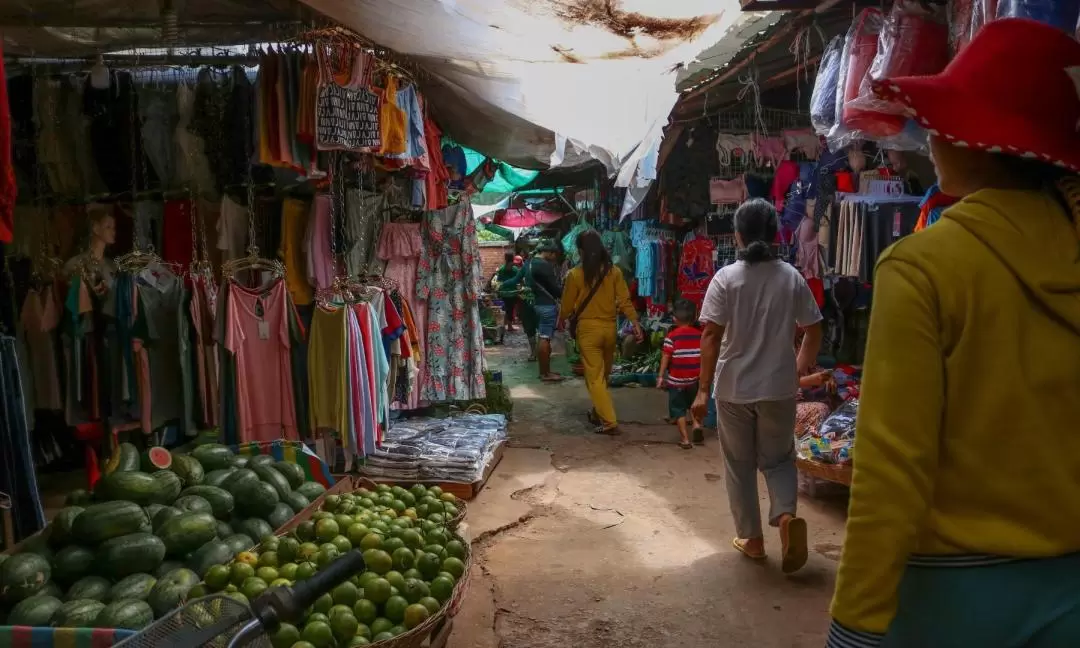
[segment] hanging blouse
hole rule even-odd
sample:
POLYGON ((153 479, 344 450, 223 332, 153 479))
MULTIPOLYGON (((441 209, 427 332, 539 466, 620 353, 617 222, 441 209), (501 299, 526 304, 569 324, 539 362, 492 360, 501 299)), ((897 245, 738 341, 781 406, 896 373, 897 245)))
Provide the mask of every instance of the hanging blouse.
POLYGON ((347 434, 346 409, 347 405, 348 345, 347 313, 345 308, 327 308, 319 305, 313 313, 308 350, 309 415, 312 434, 331 432, 344 438, 347 434))
POLYGON ((231 283, 226 318, 225 347, 235 355, 237 368, 237 434, 240 442, 276 440, 283 437, 294 440, 298 439, 293 396, 288 316, 290 308, 284 282, 279 280, 266 290, 260 291, 250 290, 235 282, 231 283))
POLYGON ((385 155, 400 155, 405 153, 407 148, 406 117, 405 112, 397 105, 398 97, 398 89, 396 77, 392 74, 387 76, 386 86, 382 92, 382 99, 380 111, 381 140, 382 144, 380 152, 385 155))

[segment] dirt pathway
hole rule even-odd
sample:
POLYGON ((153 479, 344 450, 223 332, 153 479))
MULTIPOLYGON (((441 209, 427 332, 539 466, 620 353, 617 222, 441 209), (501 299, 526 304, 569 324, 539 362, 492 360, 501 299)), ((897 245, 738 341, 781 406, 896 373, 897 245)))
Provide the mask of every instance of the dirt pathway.
POLYGON ((471 536, 476 557, 469 597, 456 621, 449 648, 611 648, 705 648, 822 646, 828 620, 826 614, 842 537, 843 499, 801 500, 801 513, 810 522, 812 551, 808 566, 793 578, 781 575, 778 565, 779 542, 768 537, 773 556, 765 566, 749 563, 730 549, 733 527, 726 500, 715 436, 704 447, 685 452, 676 445, 677 431, 664 423, 667 396, 653 389, 618 389, 613 392, 625 434, 614 439, 592 435, 583 419, 589 402, 582 379, 542 386, 535 376, 535 366, 524 363, 523 340, 519 337, 489 351, 489 365, 502 371, 514 397, 515 413, 509 450, 484 491, 471 506, 466 533, 471 536))

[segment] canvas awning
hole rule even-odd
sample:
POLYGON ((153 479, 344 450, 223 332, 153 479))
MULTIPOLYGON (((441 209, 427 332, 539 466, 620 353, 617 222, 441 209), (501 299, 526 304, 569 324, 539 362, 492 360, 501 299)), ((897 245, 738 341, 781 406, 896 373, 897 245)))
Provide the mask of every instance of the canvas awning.
POLYGON ((388 0, 264 0, 10 0, 0 4, 0 27, 6 54, 45 56, 92 56, 100 52, 163 44, 164 37, 172 32, 182 47, 260 42, 295 35, 321 14, 420 65, 420 83, 444 130, 467 147, 520 168, 542 169, 552 165, 574 166, 596 158, 613 174, 658 122, 664 122, 676 100, 676 73, 703 49, 719 41, 743 20, 738 0, 388 0))

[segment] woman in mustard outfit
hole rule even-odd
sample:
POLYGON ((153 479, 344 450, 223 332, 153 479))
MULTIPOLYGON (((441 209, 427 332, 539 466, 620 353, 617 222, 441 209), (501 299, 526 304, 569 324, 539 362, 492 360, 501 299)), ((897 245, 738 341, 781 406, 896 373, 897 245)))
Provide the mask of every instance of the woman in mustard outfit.
POLYGON ((616 415, 608 387, 608 378, 611 373, 616 343, 616 318, 619 311, 633 324, 635 337, 641 342, 644 338, 626 283, 619 268, 615 266, 598 233, 592 229, 577 236, 577 245, 581 264, 570 271, 565 281, 560 308, 560 320, 565 322, 577 313, 576 340, 584 369, 586 383, 593 406, 589 416, 598 434, 619 434, 616 415), (599 285, 591 298, 585 303, 590 291, 598 281, 599 285))
POLYGON ((829 647, 952 648, 1054 648, 1080 645, 1080 180, 1080 93, 1080 43, 1058 29, 1029 20, 1011 18, 989 22, 939 75, 886 79, 874 84, 875 93, 904 107, 931 134, 930 147, 942 193, 960 198, 937 223, 897 242, 878 259, 853 458, 854 471, 845 540, 831 612, 829 647))

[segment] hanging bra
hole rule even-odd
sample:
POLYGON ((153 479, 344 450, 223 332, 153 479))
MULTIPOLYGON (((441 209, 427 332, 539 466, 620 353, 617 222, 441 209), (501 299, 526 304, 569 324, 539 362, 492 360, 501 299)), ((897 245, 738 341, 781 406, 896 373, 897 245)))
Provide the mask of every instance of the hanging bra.
POLYGON ((749 136, 745 135, 736 135, 725 133, 719 133, 716 142, 716 149, 718 156, 720 167, 727 167, 731 165, 734 153, 739 152, 740 155, 745 157, 750 150, 751 144, 749 136))
POLYGON ((716 178, 710 179, 710 200, 713 205, 729 204, 740 204, 748 199, 748 192, 744 176, 739 175, 736 179, 728 180, 716 178))
POLYGON ((787 150, 783 138, 779 137, 770 137, 755 132, 751 136, 751 146, 755 159, 760 166, 770 162, 775 166, 780 162, 787 158, 787 150))
POLYGON ((808 129, 803 129, 799 130, 784 130, 783 135, 786 148, 788 152, 802 151, 805 156, 809 159, 814 160, 818 159, 822 147, 821 138, 812 131, 808 129))

